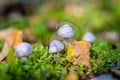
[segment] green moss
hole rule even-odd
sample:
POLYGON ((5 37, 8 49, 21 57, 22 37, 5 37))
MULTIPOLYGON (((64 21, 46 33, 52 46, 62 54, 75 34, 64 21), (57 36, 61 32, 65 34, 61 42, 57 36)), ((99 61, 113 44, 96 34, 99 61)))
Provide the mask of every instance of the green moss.
POLYGON ((18 80, 22 80, 26 79, 31 80, 41 80, 39 79, 46 80, 55 80, 57 79, 64 80, 67 73, 67 69, 64 68, 64 65, 68 63, 63 63, 66 62, 66 59, 63 57, 60 58, 60 62, 59 60, 56 64, 52 57, 53 55, 52 53, 48 53, 48 49, 43 47, 44 46, 34 46, 33 53, 32 55, 28 57, 26 61, 23 60, 19 58, 15 59, 14 59, 12 55, 13 55, 14 52, 11 50, 10 49, 9 54, 7 58, 8 59, 8 63, 6 62, 2 62, 0 65, 0 70, 2 73, 0 76, 0 80, 14 80, 12 79, 18 80))
POLYGON ((4 44, 3 40, 0 40, 0 52, 2 49, 4 44))
POLYGON ((119 48, 120 45, 118 44, 116 49, 114 50, 113 51, 112 46, 109 42, 105 41, 99 41, 95 42, 92 46, 91 51, 91 62, 93 70, 93 72, 98 74, 107 72, 109 68, 118 68, 119 69, 120 68, 119 64, 120 50, 120 46, 119 48))
MULTIPOLYGON (((27 60, 22 60, 22 59, 18 57, 14 58, 14 51, 10 49, 9 51, 9 55, 7 57, 8 62, 1 62, 0 67, 1 76, 0 74, 0 80, 14 80, 12 79, 19 80, 26 80, 24 79, 31 80, 65 80, 66 77, 70 68, 72 65, 73 64, 69 63, 66 57, 66 50, 63 51, 56 54, 59 56, 56 62, 53 58, 53 56, 54 54, 48 52, 48 48, 44 47, 41 45, 37 45, 36 43, 33 47, 33 54, 28 57, 27 56, 27 60), (65 68, 67 64, 70 64, 69 67, 65 68)), ((112 67, 112 68, 116 68, 119 69, 119 60, 120 54, 119 43, 117 46, 119 47, 115 50, 112 50, 111 47, 110 43, 106 41, 96 41, 96 42, 92 44, 91 51, 91 61, 93 72, 93 73, 98 74, 104 73, 107 72, 108 69, 112 67)), ((76 70, 75 70, 78 75, 87 74, 87 75, 91 74, 88 69, 87 67, 80 65, 82 66, 77 67, 76 70)))

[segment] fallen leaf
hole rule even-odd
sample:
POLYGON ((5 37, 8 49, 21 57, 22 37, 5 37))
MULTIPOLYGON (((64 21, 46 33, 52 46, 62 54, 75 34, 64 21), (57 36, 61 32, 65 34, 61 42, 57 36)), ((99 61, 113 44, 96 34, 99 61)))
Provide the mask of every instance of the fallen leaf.
POLYGON ((1 61, 7 56, 9 45, 6 43, 4 43, 4 46, 1 52, 0 53, 0 61, 1 61))
POLYGON ((70 71, 66 78, 66 80, 79 80, 78 76, 74 71, 70 71))
POLYGON ((14 30, 16 29, 12 28, 6 28, 8 29, 4 28, 6 29, 1 29, 0 32, 0 39, 5 39, 6 37, 7 36, 8 36, 13 33, 14 30))
POLYGON ((17 30, 15 31, 5 39, 6 42, 15 49, 17 45, 21 43, 23 41, 22 37, 23 33, 21 30, 17 30))
POLYGON ((18 44, 19 44, 23 41, 22 38, 23 32, 19 30, 17 30, 11 34, 5 39, 4 46, 1 52, 0 53, 0 61, 1 61, 7 56, 9 47, 13 47, 15 49, 18 44))
POLYGON ((74 65, 78 65, 76 66, 83 65, 84 65, 90 68, 90 48, 91 44, 89 42, 85 41, 75 41, 77 42, 72 42, 71 44, 71 41, 68 45, 67 58, 68 56, 69 62, 70 60, 73 64, 74 65))

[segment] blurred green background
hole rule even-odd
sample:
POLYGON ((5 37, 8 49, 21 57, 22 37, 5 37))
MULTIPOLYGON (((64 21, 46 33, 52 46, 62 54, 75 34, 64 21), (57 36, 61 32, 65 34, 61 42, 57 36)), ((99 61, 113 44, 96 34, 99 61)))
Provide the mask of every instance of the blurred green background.
POLYGON ((118 35, 120 31, 120 8, 120 1, 118 0, 59 0, 61 1, 55 0, 26 0, 28 1, 17 0, 14 4, 15 0, 11 0, 13 1, 13 5, 12 3, 9 3, 9 0, 5 0, 4 3, 3 0, 0 0, 2 3, 0 3, 8 6, 2 6, 1 9, 2 9, 1 12, 1 28, 12 27, 19 29, 25 30, 27 28, 31 29, 33 33, 32 33, 36 38, 36 40, 42 40, 40 41, 44 43, 42 44, 46 44, 48 40, 52 39, 56 37, 57 28, 61 26, 59 25, 65 24, 69 24, 73 27, 75 31, 75 35, 74 39, 79 40, 81 40, 81 38, 85 32, 90 31, 94 33, 96 36, 101 38, 101 34, 108 31, 112 32, 116 32, 118 35), (14 5, 17 4, 18 6, 14 5))
MULTIPOLYGON (((0 69, 2 73, 0 76, 0 80, 5 79, 5 80, 16 79, 20 80, 27 79, 33 79, 38 80, 41 78, 44 80, 48 79, 54 80, 58 79, 60 80, 64 80, 65 76, 67 76, 68 72, 68 69, 63 68, 68 63, 66 59, 66 51, 68 50, 64 49, 62 53, 61 51, 59 54, 61 54, 59 62, 59 64, 54 64, 54 62, 52 59, 53 54, 52 54, 48 52, 48 48, 46 48, 40 44, 47 46, 50 41, 54 39, 62 39, 58 37, 57 32, 58 28, 65 24, 68 24, 72 26, 74 30, 75 34, 75 36, 71 39, 74 40, 81 40, 85 33, 89 31, 96 35, 97 40, 93 43, 90 44, 92 44, 90 52, 91 52, 91 64, 93 68, 93 73, 101 74, 102 73, 107 72, 109 68, 113 68, 120 69, 120 64, 119 60, 120 54, 120 42, 119 44, 120 38, 120 5, 120 0, 0 0, 0 50, 2 50, 4 43, 4 38, 6 38, 10 33, 11 32, 17 29, 22 30, 24 34, 23 37, 24 41, 28 42, 32 44, 35 43, 33 50, 33 54, 30 56, 26 62, 22 62, 19 58, 19 60, 15 59, 11 55, 15 53, 11 49, 7 58, 9 62, 1 62, 0 69)), ((79 68, 75 71, 80 75, 85 73, 87 74, 86 68, 82 67, 77 67, 79 68)))

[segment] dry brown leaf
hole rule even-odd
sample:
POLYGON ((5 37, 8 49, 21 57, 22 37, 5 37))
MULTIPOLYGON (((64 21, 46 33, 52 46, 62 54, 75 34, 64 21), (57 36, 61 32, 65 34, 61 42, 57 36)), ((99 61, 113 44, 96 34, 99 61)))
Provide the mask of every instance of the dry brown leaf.
POLYGON ((15 49, 17 45, 21 43, 23 41, 22 37, 23 33, 21 30, 17 30, 15 31, 10 35, 7 37, 5 41, 11 46, 15 49))
POLYGON ((15 49, 17 45, 21 43, 23 41, 22 38, 23 32, 19 30, 16 30, 16 31, 9 35, 5 40, 4 46, 1 52, 0 53, 0 61, 1 61, 6 57, 8 53, 8 49, 10 46, 14 48, 15 49))
POLYGON ((74 71, 70 71, 66 78, 66 80, 79 80, 78 76, 74 71))
POLYGON ((16 29, 12 28, 6 28, 8 29, 4 28, 6 29, 1 29, 0 32, 0 39, 5 39, 6 37, 7 36, 8 36, 13 33, 14 30, 16 29))
POLYGON ((68 47, 67 56, 70 61, 72 61, 73 65, 79 65, 77 66, 81 65, 84 65, 88 67, 90 67, 90 48, 91 44, 89 42, 83 41, 77 41, 74 43, 75 42, 69 43, 68 47))
POLYGON ((9 45, 6 43, 4 43, 4 46, 1 52, 0 53, 0 61, 1 61, 7 56, 9 45))

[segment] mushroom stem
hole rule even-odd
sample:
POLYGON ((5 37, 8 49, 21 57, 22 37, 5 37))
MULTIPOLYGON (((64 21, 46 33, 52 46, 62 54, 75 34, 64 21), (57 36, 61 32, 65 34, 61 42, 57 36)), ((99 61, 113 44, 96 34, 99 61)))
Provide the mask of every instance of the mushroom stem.
POLYGON ((27 58, 25 57, 21 57, 21 60, 24 62, 28 61, 27 60, 27 58))
POLYGON ((53 56, 54 61, 57 63, 58 63, 60 58, 58 54, 56 52, 53 56))
POLYGON ((69 45, 69 43, 73 45, 75 45, 75 43, 69 39, 68 38, 64 38, 64 41, 68 43, 69 45))

